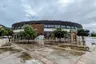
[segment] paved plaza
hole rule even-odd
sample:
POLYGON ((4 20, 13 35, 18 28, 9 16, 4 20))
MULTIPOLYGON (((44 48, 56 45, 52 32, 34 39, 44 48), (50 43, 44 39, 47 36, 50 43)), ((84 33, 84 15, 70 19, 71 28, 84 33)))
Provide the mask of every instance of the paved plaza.
MULTIPOLYGON (((33 58, 29 60, 27 60, 24 62, 22 63, 25 64, 30 64, 34 63, 39 64, 65 64, 63 63, 68 64, 96 64, 96 60, 95 62, 96 56, 96 45, 91 45, 90 47, 90 51, 87 51, 85 54, 81 55, 74 55, 70 54, 70 51, 67 51, 54 49, 50 47, 42 47, 44 48, 40 47, 36 46, 37 45, 29 44, 24 44, 26 45, 22 44, 14 44, 13 42, 12 46, 17 49, 22 50, 21 52, 17 52, 13 53, 11 51, 7 51, 0 53, 0 63, 5 64, 21 64, 22 62, 21 58, 18 57, 21 55, 22 51, 27 53, 33 58)), ((0 47, 6 43, 9 43, 7 41, 9 40, 7 39, 3 39, 1 40, 0 41, 0 47)))

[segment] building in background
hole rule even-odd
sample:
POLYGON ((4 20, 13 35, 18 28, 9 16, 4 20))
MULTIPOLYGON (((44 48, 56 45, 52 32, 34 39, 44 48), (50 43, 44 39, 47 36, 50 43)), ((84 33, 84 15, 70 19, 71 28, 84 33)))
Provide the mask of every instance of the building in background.
POLYGON ((26 21, 15 23, 12 25, 12 28, 14 32, 19 32, 24 30, 24 25, 28 24, 29 25, 30 25, 36 30, 39 35, 42 34, 44 34, 45 37, 51 37, 53 31, 57 28, 61 28, 66 31, 71 32, 73 32, 73 36, 77 30, 78 29, 83 28, 81 24, 76 23, 68 21, 64 21, 54 20, 34 20, 32 21, 26 21))

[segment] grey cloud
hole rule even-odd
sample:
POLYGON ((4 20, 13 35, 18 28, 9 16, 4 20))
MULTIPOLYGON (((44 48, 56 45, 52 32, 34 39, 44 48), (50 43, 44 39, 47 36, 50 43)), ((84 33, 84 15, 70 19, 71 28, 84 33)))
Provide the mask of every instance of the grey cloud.
MULTIPOLYGON (((64 5, 62 1, 62 3, 58 2, 61 0, 0 0, 0 17, 3 17, 1 18, 0 19, 0 23, 4 24, 7 22, 10 24, 6 24, 8 26, 17 21, 30 20, 34 20, 34 19, 38 20, 41 19, 56 20, 65 20, 79 23, 83 25, 85 29, 91 28, 89 29, 92 30, 96 31, 95 29, 95 25, 96 24, 92 25, 89 24, 96 23, 96 0, 71 0, 73 2, 69 3, 64 3, 64 5), (89 25, 91 26, 88 26, 89 25)), ((69 0, 67 0, 69 1, 71 1, 69 0)))
POLYGON ((22 6, 21 5, 21 1, 17 0, 19 1, 15 0, 3 0, 3 2, 1 2, 1 0, 0 1, 0 5, 1 3, 0 10, 0 23, 6 25, 4 26, 9 26, 10 25, 11 27, 11 24, 17 21, 21 21, 26 18, 25 13, 23 10, 24 10, 22 6))

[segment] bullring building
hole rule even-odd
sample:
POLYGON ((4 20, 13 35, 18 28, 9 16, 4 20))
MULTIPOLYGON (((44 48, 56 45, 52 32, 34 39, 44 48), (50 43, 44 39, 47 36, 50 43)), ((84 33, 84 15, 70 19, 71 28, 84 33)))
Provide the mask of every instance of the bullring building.
POLYGON ((24 30, 24 25, 28 24, 29 25, 30 25, 36 30, 38 34, 44 34, 45 36, 48 35, 50 36, 53 31, 57 28, 61 28, 66 31, 70 32, 70 30, 75 31, 80 28, 82 28, 82 25, 81 25, 77 23, 66 21, 50 20, 35 20, 31 21, 27 21, 15 23, 12 25, 12 28, 14 32, 19 32, 24 30))

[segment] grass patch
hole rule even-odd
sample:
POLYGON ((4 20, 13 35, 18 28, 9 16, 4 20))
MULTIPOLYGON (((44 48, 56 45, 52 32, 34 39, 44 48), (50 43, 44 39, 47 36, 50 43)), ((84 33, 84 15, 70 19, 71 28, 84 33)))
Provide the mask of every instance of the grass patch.
POLYGON ((58 48, 54 48, 58 51, 58 54, 59 52, 61 56, 63 53, 70 54, 76 56, 80 56, 84 54, 85 52, 80 51, 82 52, 74 50, 65 50, 65 48, 60 47, 56 47, 58 48))
POLYGON ((21 52, 21 50, 15 49, 11 47, 7 48, 0 48, 0 53, 7 52, 7 51, 11 51, 12 53, 21 52))
POLYGON ((58 47, 62 47, 65 48, 70 47, 72 49, 82 51, 89 51, 89 47, 84 46, 80 46, 70 45, 61 45, 58 47))
POLYGON ((72 51, 69 53, 76 56, 80 56, 86 53, 83 52, 73 51, 72 51))
POLYGON ((11 43, 6 43, 2 45, 0 49, 1 54, 3 52, 11 51, 9 52, 14 53, 21 52, 23 50, 17 49, 14 47, 13 48, 11 43))
POLYGON ((24 52, 22 52, 22 54, 18 57, 20 58, 25 62, 27 60, 33 59, 32 58, 28 53, 24 52))
POLYGON ((81 51, 80 53, 80 51, 70 50, 65 50, 61 48, 58 49, 57 48, 55 52, 60 55, 63 56, 68 56, 72 55, 73 56, 80 56, 86 53, 81 51))
POLYGON ((73 49, 83 51, 89 51, 89 47, 71 47, 71 49, 73 49))

